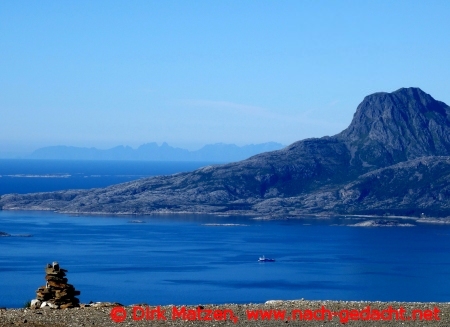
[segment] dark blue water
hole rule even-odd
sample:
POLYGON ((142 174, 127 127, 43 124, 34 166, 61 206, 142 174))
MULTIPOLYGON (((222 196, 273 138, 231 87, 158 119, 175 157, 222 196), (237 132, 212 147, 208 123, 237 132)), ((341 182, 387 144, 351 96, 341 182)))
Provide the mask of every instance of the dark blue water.
POLYGON ((161 175, 166 175, 193 170, 214 163, 206 162, 163 162, 131 161, 94 161, 52 160, 34 160, 0 159, 0 195, 10 193, 25 193, 51 191, 70 189, 86 189, 107 186, 150 176, 161 175))
MULTIPOLYGON (((44 283, 44 265, 56 260, 68 271, 69 282, 81 291, 80 301, 116 301, 125 304, 139 303, 158 304, 189 304, 261 302, 272 299, 396 300, 401 301, 450 301, 450 226, 417 224, 413 227, 364 228, 346 226, 359 221, 352 219, 336 219, 320 220, 308 219, 272 221, 253 220, 247 217, 221 217, 206 215, 168 215, 129 217, 70 216, 44 212, 26 212, 0 211, 0 231, 12 234, 32 234, 32 237, 0 237, 0 307, 22 307, 25 302, 35 297, 35 290, 44 283), (275 263, 257 263, 260 255, 276 259, 275 263), (130 223, 135 218, 145 223, 130 223), (229 226, 211 224, 235 224, 229 226)), ((51 178, 41 178, 44 184, 51 178)))

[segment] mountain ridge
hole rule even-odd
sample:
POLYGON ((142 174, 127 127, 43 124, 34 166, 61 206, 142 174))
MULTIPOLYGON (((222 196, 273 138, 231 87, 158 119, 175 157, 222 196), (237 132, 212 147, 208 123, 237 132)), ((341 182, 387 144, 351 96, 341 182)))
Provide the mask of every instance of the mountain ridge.
POLYGON ((194 212, 198 213, 247 214, 267 216, 292 216, 308 214, 371 214, 384 215, 392 213, 411 215, 425 214, 436 216, 450 216, 450 160, 450 107, 417 88, 403 88, 391 93, 380 92, 365 97, 358 107, 348 128, 335 135, 298 141, 282 149, 255 155, 245 160, 228 164, 203 167, 192 172, 148 178, 105 188, 86 191, 67 191, 21 195, 5 195, 0 198, 0 205, 5 209, 51 210, 74 213, 92 213, 137 214, 194 212))
POLYGON ((160 161, 205 161, 228 162, 242 160, 259 153, 279 149, 285 146, 279 143, 270 142, 240 146, 222 143, 208 144, 198 150, 192 151, 171 146, 164 142, 159 147, 156 142, 152 142, 141 145, 136 150, 128 146, 117 146, 109 149, 103 150, 92 148, 68 146, 51 146, 38 149, 28 156, 29 159, 45 159, 68 160, 137 160, 160 161))

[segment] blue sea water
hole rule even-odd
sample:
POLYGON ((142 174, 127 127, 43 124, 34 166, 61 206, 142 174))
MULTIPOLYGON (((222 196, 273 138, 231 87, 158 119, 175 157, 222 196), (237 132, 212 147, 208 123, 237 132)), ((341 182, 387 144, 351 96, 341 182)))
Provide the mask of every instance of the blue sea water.
MULTIPOLYGON (((145 303, 152 305, 262 302, 271 299, 299 299, 429 301, 448 302, 450 298, 450 284, 447 279, 450 274, 450 226, 413 223, 416 227, 396 227, 374 228, 348 227, 361 220, 346 218, 316 219, 309 218, 268 221, 236 216, 186 215, 160 215, 129 217, 103 216, 72 216, 46 212, 0 211, 0 231, 12 234, 32 234, 32 237, 0 237, 0 307, 22 307, 25 302, 35 297, 35 290, 45 283, 44 264, 55 261, 68 270, 68 280, 81 292, 80 301, 116 301, 124 304, 145 303), (277 259, 272 263, 257 263, 260 255, 277 259), (129 223, 139 219, 144 223, 129 223)), ((53 172, 42 170, 42 174, 53 172)))
POLYGON ((216 163, 208 162, 176 162, 120 161, 42 160, 0 159, 0 195, 10 193, 25 193, 51 191, 70 189, 85 189, 102 187, 156 175, 167 175, 180 172, 191 171, 197 168, 216 163))

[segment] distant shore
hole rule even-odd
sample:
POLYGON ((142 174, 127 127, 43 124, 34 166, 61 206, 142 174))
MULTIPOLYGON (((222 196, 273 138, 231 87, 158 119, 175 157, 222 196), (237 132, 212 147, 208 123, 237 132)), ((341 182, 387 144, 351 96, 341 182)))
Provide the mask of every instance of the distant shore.
POLYGON ((126 216, 135 217, 140 217, 160 215, 208 215, 221 217, 244 216, 256 220, 278 220, 301 219, 315 218, 320 219, 345 218, 350 219, 362 219, 366 220, 381 219, 402 219, 413 220, 419 223, 438 224, 450 224, 450 217, 425 217, 397 215, 381 215, 345 214, 337 213, 311 214, 307 213, 303 214, 285 214, 287 215, 275 214, 263 215, 252 212, 225 212, 227 213, 213 212, 177 211, 164 210, 146 213, 120 212, 108 213, 110 212, 82 212, 60 211, 45 209, 34 208, 33 210, 28 209, 23 209, 19 207, 15 208, 8 208, 4 209, 0 207, 0 211, 48 211, 60 214, 72 216, 115 216, 122 217, 126 216))
POLYGON ((62 310, 42 309, 35 310, 25 309, 0 309, 0 326, 40 326, 50 327, 95 326, 209 326, 218 325, 241 326, 277 326, 294 324, 298 326, 364 326, 450 326, 450 303, 418 302, 385 302, 355 301, 321 301, 295 300, 293 301, 268 301, 263 304, 238 304, 183 306, 163 306, 140 304, 123 307, 113 303, 100 303, 94 306, 62 310), (118 318, 123 321, 119 323, 112 320, 118 318), (264 320, 260 317, 263 313, 267 316, 264 320), (328 313, 335 313, 331 320, 328 313), (149 320, 151 315, 153 309, 153 320, 149 320), (161 313, 157 320, 157 312, 161 313))

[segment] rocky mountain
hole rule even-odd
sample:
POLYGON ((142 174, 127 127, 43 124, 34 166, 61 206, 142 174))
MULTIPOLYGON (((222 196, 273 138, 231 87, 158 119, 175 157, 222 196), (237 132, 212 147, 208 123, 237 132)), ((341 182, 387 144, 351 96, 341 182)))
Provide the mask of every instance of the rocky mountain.
POLYGON ((259 144, 253 144, 242 146, 238 146, 234 144, 229 144, 219 143, 206 145, 200 149, 195 151, 172 147, 165 142, 161 146, 154 142, 141 145, 136 149, 126 146, 118 146, 110 149, 102 150, 94 148, 88 148, 68 146, 51 146, 38 149, 29 156, 30 159, 46 159, 69 160, 136 160, 159 161, 194 161, 217 162, 230 162, 245 159, 253 155, 264 152, 281 149, 284 145, 274 142, 270 142, 259 144))
POLYGON ((449 107, 445 104, 435 100, 429 95, 417 88, 407 88, 391 93, 377 93, 366 97, 358 107, 350 126, 335 137, 345 142, 352 155, 352 164, 368 167, 383 167, 400 162, 424 156, 438 155, 443 156, 450 155, 450 129, 449 125, 450 117, 449 107))
POLYGON ((84 213, 147 214, 159 212, 189 212, 243 214, 275 216, 314 214, 385 214, 450 216, 450 107, 417 88, 403 88, 392 93, 376 93, 366 97, 358 107, 349 127, 335 136, 302 140, 280 150, 259 154, 242 161, 228 164, 204 167, 193 172, 148 178, 100 189, 81 191, 77 190, 21 195, 14 194, 1 196, 0 204, 4 209, 56 210, 61 212, 84 213))

